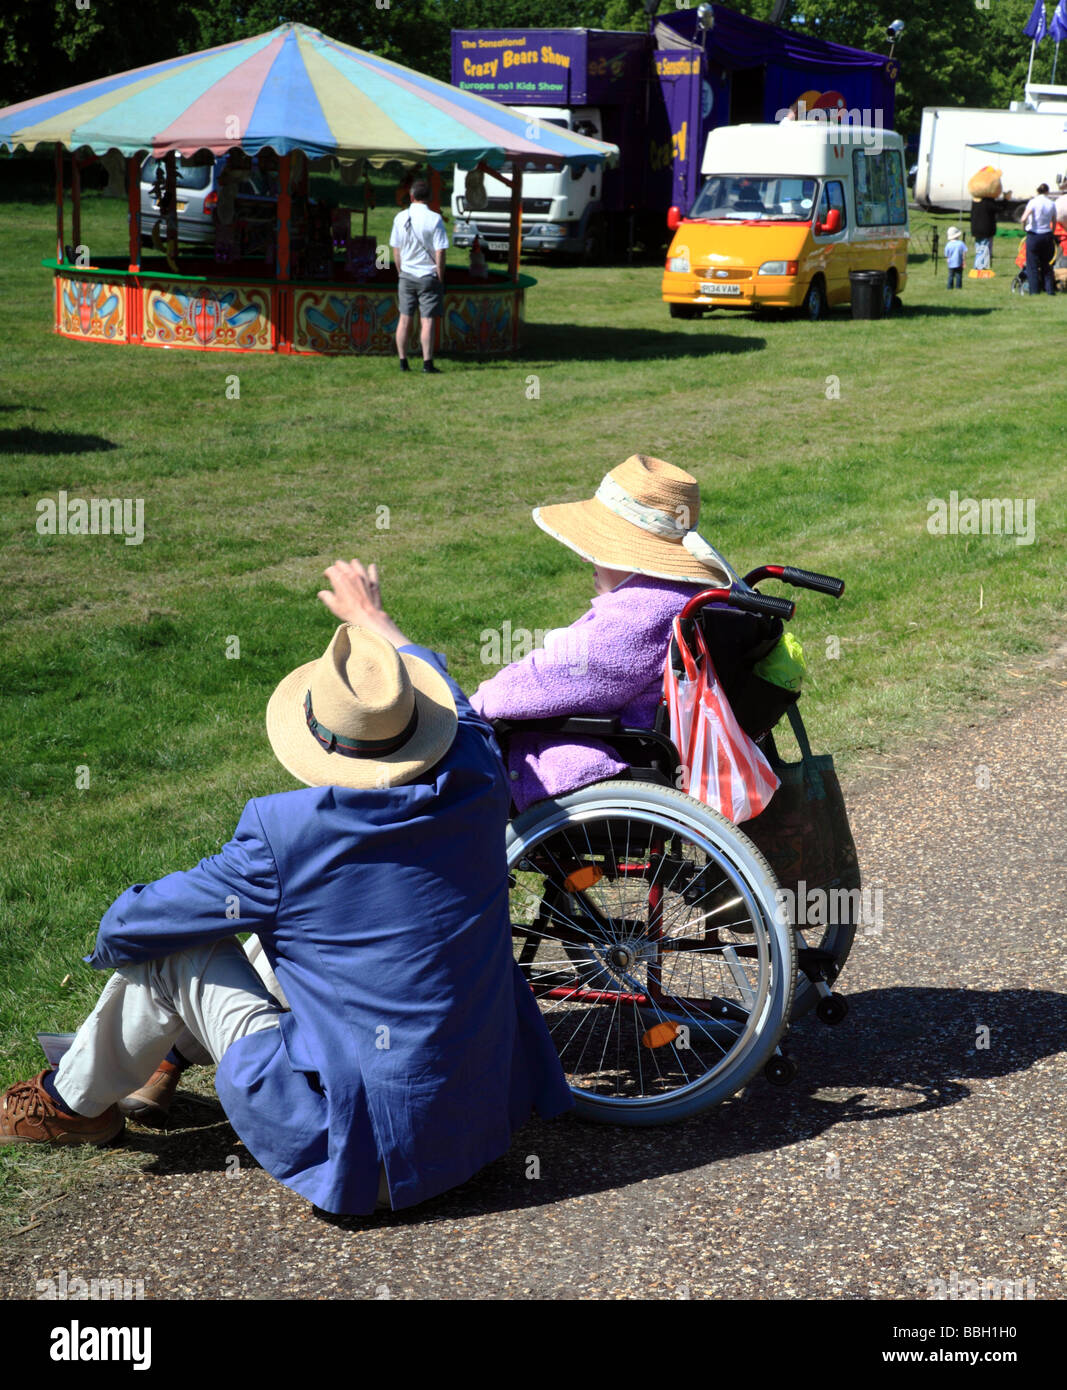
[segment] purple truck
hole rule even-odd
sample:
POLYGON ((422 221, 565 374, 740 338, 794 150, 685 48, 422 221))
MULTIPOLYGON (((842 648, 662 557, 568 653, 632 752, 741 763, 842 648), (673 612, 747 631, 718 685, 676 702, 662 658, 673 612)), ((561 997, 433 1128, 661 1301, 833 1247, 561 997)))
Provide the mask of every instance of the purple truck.
MULTIPOLYGON (((452 30, 452 81, 455 86, 512 107, 517 111, 618 145, 621 155, 615 168, 577 170, 541 165, 523 174, 523 249, 534 254, 577 255, 594 262, 639 243, 659 248, 666 240, 666 212, 673 205, 686 214, 700 190, 702 154, 709 131, 720 125, 781 120, 799 102, 865 124, 893 128, 896 62, 884 56, 815 40, 742 16, 717 4, 655 17, 649 33, 575 29, 452 30)), ((468 202, 464 168, 457 167, 452 203, 455 245, 470 246, 477 235, 490 255, 507 255, 510 202, 505 187, 488 178, 483 196, 468 202)))

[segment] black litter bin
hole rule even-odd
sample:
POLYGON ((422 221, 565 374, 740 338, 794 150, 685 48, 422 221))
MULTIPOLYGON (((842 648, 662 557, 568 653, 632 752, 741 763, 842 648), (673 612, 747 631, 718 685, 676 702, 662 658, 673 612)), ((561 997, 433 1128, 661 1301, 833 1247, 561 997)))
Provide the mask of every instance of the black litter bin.
POLYGON ((885 273, 881 271, 855 271, 850 273, 851 309, 852 318, 858 320, 871 320, 885 317, 884 304, 885 282, 885 273))

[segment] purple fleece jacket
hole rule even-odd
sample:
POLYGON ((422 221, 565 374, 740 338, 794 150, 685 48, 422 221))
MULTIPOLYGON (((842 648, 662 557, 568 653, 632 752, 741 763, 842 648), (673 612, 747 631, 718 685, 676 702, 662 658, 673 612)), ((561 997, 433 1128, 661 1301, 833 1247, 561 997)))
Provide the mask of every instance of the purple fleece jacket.
MULTIPOLYGON (((662 676, 673 620, 688 599, 706 585, 634 575, 606 594, 593 598, 590 610, 568 627, 546 634, 544 647, 509 665, 479 686, 469 702, 486 720, 498 718, 528 719, 566 715, 618 715, 624 724, 651 729, 662 692, 662 676)), ((604 742, 582 738, 554 739, 519 734, 510 740, 508 767, 513 799, 520 813, 534 801, 566 793, 593 782, 616 776, 627 767, 604 742)))

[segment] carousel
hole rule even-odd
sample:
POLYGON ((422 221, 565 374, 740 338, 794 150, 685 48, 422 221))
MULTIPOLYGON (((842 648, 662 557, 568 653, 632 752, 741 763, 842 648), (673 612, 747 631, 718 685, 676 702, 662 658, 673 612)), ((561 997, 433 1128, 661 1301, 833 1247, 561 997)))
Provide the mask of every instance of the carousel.
POLYGON ((81 85, 0 110, 0 150, 55 151, 56 251, 42 263, 54 276, 55 332, 84 341, 175 349, 303 354, 393 354, 398 313, 396 274, 386 249, 366 234, 373 200, 370 168, 398 170, 397 203, 406 206, 406 189, 417 172, 428 176, 433 207, 439 210, 444 175, 464 170, 464 191, 476 208, 489 178, 504 186, 511 203, 507 271, 491 269, 481 254, 472 253, 469 264, 446 264, 444 313, 436 322, 435 352, 486 354, 517 348, 526 290, 536 281, 520 273, 523 171, 551 162, 576 167, 598 166, 618 155, 616 147, 513 113, 509 109, 347 45, 300 24, 286 23, 263 35, 81 85), (82 240, 81 174, 98 161, 107 169, 108 189, 128 202, 129 241, 125 254, 98 257, 82 240), (309 195, 312 174, 334 172, 363 207, 335 207, 309 195), (70 237, 64 195, 69 170, 70 237))

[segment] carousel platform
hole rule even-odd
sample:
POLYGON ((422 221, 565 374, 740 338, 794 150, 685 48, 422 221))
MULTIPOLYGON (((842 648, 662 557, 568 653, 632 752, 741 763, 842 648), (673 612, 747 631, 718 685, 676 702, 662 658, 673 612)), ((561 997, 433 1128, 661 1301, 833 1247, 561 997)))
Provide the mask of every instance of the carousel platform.
MULTIPOLYGON (((339 264, 332 277, 278 282, 262 264, 242 262, 221 266, 211 260, 179 259, 181 273, 175 273, 163 258, 148 258, 133 272, 122 257, 83 267, 52 259, 41 260, 55 277, 55 332, 84 341, 199 351, 260 352, 307 355, 394 355, 398 315, 397 280, 394 271, 380 271, 371 279, 346 279, 339 264)), ((437 328, 435 352, 457 355, 504 354, 518 349, 526 289, 537 283, 533 277, 490 271, 488 279, 473 280, 465 268, 446 268, 444 311, 437 328)), ((413 326, 413 344, 417 343, 417 318, 413 326)))

